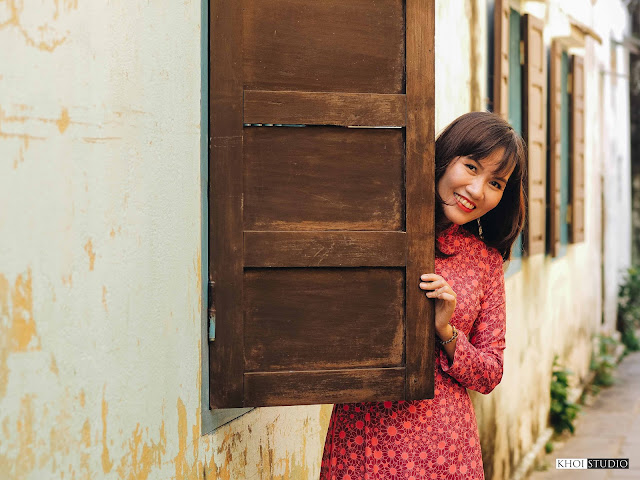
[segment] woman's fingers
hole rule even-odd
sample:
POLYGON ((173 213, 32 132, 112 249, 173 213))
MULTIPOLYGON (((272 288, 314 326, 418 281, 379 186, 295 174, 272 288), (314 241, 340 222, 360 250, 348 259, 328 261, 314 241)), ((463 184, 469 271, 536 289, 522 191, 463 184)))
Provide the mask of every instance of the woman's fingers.
POLYGON ((433 298, 438 299, 450 305, 455 305, 457 296, 451 287, 442 276, 435 274, 424 274, 420 276, 421 281, 419 286, 422 290, 426 290, 425 295, 429 298, 433 298))
POLYGON ((421 282, 419 285, 420 288, 424 290, 432 290, 440 287, 446 285, 446 282, 442 279, 441 279, 429 282, 421 282))
POLYGON ((448 295, 447 299, 449 298, 455 300, 457 296, 453 291, 449 285, 445 285, 435 290, 426 292, 426 296, 430 298, 440 298, 445 299, 441 296, 444 294, 448 295))
POLYGON ((432 281, 444 278, 434 273, 430 273, 432 274, 422 274, 421 276, 421 280, 424 281, 432 281))
POLYGON ((446 301, 455 301, 456 299, 454 296, 449 293, 445 292, 443 292, 437 297, 439 298, 446 301))

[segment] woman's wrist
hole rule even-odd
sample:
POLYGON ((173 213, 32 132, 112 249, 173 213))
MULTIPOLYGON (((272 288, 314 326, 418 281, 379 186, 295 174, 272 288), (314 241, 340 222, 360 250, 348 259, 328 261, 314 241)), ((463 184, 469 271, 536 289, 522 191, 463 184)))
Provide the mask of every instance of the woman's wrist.
POLYGON ((450 344, 450 343, 455 341, 458 335, 458 331, 453 325, 449 325, 451 326, 452 333, 450 336, 446 336, 444 337, 439 335, 440 339, 439 343, 443 346, 450 344))
POLYGON ((453 326, 449 323, 447 323, 444 327, 440 328, 436 328, 436 332, 440 340, 446 341, 452 337, 454 333, 453 326))

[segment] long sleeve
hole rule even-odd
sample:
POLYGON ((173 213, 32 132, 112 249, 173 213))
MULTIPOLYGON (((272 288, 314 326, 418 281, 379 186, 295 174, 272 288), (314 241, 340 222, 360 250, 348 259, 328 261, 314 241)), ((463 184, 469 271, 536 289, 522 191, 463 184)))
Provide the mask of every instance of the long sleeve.
POLYGON ((451 363, 444 350, 440 350, 440 361, 442 370, 458 381, 462 386, 485 394, 489 393, 500 383, 503 372, 503 351, 505 347, 506 317, 504 279, 501 256, 494 249, 489 255, 486 267, 487 272, 485 279, 479 314, 472 326, 469 339, 462 333, 457 338, 453 361, 451 363))

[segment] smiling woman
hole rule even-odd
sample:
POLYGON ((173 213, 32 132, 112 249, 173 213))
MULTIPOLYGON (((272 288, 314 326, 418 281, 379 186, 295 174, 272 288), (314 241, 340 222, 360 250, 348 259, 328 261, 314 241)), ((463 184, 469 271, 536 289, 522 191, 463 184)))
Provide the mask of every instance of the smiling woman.
POLYGON ((440 234, 452 223, 463 226, 468 231, 478 236, 483 228, 483 239, 488 246, 496 248, 506 261, 509 257, 511 248, 524 224, 525 210, 523 182, 526 167, 524 142, 511 125, 495 114, 487 112, 472 112, 455 119, 436 139, 436 170, 435 179, 437 187, 436 218, 436 235, 440 234))
POLYGON ((326 439, 320 479, 411 479, 421 478, 482 479, 484 475, 477 425, 472 404, 466 388, 487 394, 501 382, 506 326, 503 264, 524 222, 523 182, 525 162, 523 141, 509 124, 496 115, 484 112, 473 112, 458 118, 443 131, 436 142, 436 186, 437 196, 435 273, 423 273, 418 281, 427 298, 435 300, 435 319, 436 347, 434 398, 404 402, 385 401, 335 405, 326 439))

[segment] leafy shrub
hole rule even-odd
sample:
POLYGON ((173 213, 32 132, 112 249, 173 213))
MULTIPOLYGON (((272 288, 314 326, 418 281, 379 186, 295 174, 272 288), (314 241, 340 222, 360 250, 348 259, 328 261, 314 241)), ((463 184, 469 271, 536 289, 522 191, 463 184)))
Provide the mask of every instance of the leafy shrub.
POLYGON ((640 266, 633 266, 626 272, 624 282, 620 285, 618 299, 618 328, 622 334, 621 339, 623 343, 628 351, 636 351, 640 350, 640 339, 636 336, 636 331, 640 326, 640 266))
POLYGON ((591 360, 590 369, 595 372, 593 383, 596 387, 613 385, 614 381, 613 371, 616 365, 615 358, 615 352, 619 343, 611 337, 599 335, 599 343, 597 351, 593 355, 591 360))
POLYGON ((557 364, 557 355, 554 360, 551 387, 551 397, 550 422, 555 432, 560 434, 567 430, 574 434, 574 421, 577 415, 580 410, 580 406, 573 402, 570 402, 568 398, 569 394, 569 376, 573 373, 557 364))

